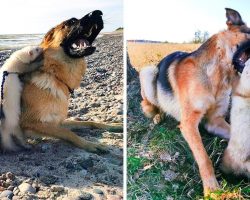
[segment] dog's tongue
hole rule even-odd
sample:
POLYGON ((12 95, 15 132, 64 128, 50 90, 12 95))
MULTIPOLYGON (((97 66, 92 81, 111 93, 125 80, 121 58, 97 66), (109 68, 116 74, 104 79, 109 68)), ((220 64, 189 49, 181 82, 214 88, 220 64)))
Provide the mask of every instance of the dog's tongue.
POLYGON ((83 47, 85 47, 89 46, 89 42, 88 41, 84 39, 80 39, 79 41, 78 39, 78 46, 83 47))

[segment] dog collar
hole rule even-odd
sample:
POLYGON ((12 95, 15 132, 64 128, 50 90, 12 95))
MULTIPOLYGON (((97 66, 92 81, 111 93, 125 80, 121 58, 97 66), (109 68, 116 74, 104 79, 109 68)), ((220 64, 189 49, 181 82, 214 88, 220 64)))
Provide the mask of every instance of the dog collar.
POLYGON ((66 86, 70 94, 73 95, 74 93, 74 89, 70 88, 68 84, 66 83, 61 79, 56 76, 55 77, 55 78, 66 86))

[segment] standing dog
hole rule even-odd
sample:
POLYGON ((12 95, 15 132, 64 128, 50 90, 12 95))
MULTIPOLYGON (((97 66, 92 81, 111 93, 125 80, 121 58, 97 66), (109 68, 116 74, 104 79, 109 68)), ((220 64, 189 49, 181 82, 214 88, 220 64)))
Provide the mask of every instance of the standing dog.
MULTIPOLYGON (((239 45, 250 39, 250 30, 242 20, 240 15, 237 11, 230 9, 226 9, 227 24, 228 29, 219 33, 214 35, 209 39, 195 51, 191 53, 176 52, 163 59, 157 67, 150 66, 142 69, 140 73, 141 91, 143 100, 141 103, 144 113, 148 116, 153 118, 159 122, 161 112, 171 115, 180 121, 180 128, 183 136, 191 149, 199 168, 200 175, 202 180, 205 195, 219 188, 219 185, 216 179, 212 163, 204 147, 198 128, 199 123, 204 116, 208 117, 206 127, 208 131, 225 138, 229 138, 230 127, 228 123, 223 119, 228 107, 233 78, 236 74, 232 62, 233 56, 239 45)), ((246 62, 245 58, 241 57, 242 63, 246 62)))
POLYGON ((95 52, 95 48, 91 45, 103 27, 102 12, 97 10, 86 15, 80 19, 72 18, 63 22, 50 30, 45 36, 41 44, 44 52, 44 64, 38 71, 31 74, 31 78, 24 85, 22 96, 22 100, 21 127, 26 134, 37 134, 59 138, 69 142, 78 147, 93 152, 98 152, 107 150, 104 146, 87 141, 65 128, 59 127, 62 125, 67 127, 82 126, 96 126, 102 128, 108 128, 113 126, 91 122, 63 121, 67 118, 68 102, 71 92, 79 86, 86 69, 86 63, 83 58, 95 52))

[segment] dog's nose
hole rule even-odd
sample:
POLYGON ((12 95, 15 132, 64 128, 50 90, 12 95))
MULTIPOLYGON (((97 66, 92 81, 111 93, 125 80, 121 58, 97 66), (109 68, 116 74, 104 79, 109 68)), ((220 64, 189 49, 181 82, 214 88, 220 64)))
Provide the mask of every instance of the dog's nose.
POLYGON ((95 19, 101 19, 103 14, 102 11, 98 10, 95 10, 91 12, 84 16, 81 20, 82 21, 92 19, 90 20, 95 19))
POLYGON ((102 15, 103 15, 102 11, 98 10, 95 10, 90 13, 89 13, 83 17, 80 21, 81 26, 85 27, 86 28, 90 28, 94 25, 98 26, 97 27, 95 27, 101 30, 103 28, 103 24, 102 15))
POLYGON ((89 17, 99 17, 103 15, 102 11, 98 10, 96 10, 88 14, 89 17))

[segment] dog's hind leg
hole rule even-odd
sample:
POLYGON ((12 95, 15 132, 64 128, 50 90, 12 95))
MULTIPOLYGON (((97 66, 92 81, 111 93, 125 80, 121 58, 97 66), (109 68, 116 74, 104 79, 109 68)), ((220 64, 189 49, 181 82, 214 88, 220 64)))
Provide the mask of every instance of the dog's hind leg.
POLYGON ((85 150, 90 152, 101 153, 107 152, 107 147, 101 144, 98 144, 88 141, 77 135, 71 131, 64 128, 58 127, 57 126, 50 123, 23 123, 22 122, 21 127, 25 132, 25 134, 27 130, 30 133, 35 133, 35 135, 40 135, 50 137, 52 137, 64 140, 64 141, 72 143, 73 145, 77 147, 85 150))
POLYGON ((142 109, 145 116, 149 118, 153 118, 154 123, 157 124, 161 122, 164 116, 164 115, 160 110, 157 105, 156 92, 156 77, 158 72, 158 68, 155 66, 146 66, 148 67, 144 67, 140 72, 140 80, 142 101, 141 104, 142 109))
POLYGON ((89 121, 80 121, 69 119, 65 119, 61 124, 62 127, 69 128, 78 128, 85 127, 96 128, 103 129, 111 131, 123 131, 123 124, 121 123, 105 123, 89 121))
POLYGON ((147 99, 143 99, 141 103, 141 105, 143 112, 144 113, 146 117, 154 119, 153 120, 154 124, 159 124, 164 118, 165 114, 157 107, 150 103, 147 99))

